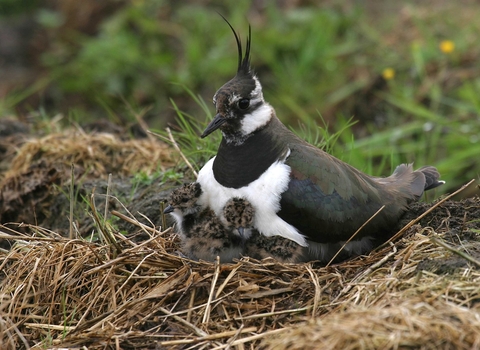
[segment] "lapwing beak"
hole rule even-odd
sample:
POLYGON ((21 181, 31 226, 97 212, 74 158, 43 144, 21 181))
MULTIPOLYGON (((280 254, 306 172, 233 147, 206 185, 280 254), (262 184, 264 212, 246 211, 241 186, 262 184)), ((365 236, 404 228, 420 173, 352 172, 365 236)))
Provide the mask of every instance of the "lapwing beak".
POLYGON ((210 134, 214 131, 218 129, 226 120, 221 114, 217 114, 215 117, 206 128, 203 133, 202 132, 201 138, 204 138, 210 134))
POLYGON ((170 213, 174 211, 174 207, 172 205, 168 205, 164 210, 163 213, 165 214, 170 213))
POLYGON ((237 230, 240 235, 241 238, 244 239, 245 239, 245 228, 241 226, 236 228, 238 229, 237 230))

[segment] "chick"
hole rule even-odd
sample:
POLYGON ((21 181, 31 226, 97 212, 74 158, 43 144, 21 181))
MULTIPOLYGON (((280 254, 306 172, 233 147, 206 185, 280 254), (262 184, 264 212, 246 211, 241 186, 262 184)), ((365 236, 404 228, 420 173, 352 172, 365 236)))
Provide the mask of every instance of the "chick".
POLYGON ((197 222, 202 208, 198 202, 198 199, 202 192, 200 184, 196 182, 185 184, 184 185, 172 191, 168 200, 169 205, 164 209, 163 213, 165 214, 169 213, 175 220, 177 227, 176 227, 181 239, 185 239, 188 236, 191 229, 197 222))
POLYGON ((188 257, 194 260, 199 260, 214 261, 218 255, 221 262, 230 262, 235 258, 240 258, 243 251, 243 240, 224 224, 221 219, 217 217, 213 211, 208 208, 202 208, 198 201, 202 191, 199 183, 195 183, 186 184, 174 190, 169 197, 169 205, 165 208, 164 213, 171 213, 177 224, 177 229, 182 242, 182 252, 188 257))
POLYGON ((253 221, 255 210, 250 202, 244 198, 234 197, 227 202, 223 210, 224 219, 227 223, 228 227, 242 239, 243 247, 243 254, 250 257, 261 260, 265 258, 272 257, 281 262, 286 262, 295 263, 305 260, 304 253, 305 248, 295 242, 280 236, 266 237, 253 228, 253 221))

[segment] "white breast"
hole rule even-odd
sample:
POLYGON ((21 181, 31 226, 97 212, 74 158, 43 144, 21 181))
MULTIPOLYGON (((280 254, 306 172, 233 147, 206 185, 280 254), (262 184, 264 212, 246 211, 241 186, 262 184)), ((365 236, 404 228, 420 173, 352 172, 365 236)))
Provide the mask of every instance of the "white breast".
POLYGON ((202 194, 199 199, 202 206, 208 206, 215 211, 218 216, 222 216, 223 209, 227 201, 234 197, 242 197, 247 199, 253 206, 255 210, 254 227, 265 236, 273 236, 278 235, 294 241, 303 246, 308 245, 304 236, 299 233, 297 229, 280 218, 277 213, 280 209, 280 204, 281 194, 287 190, 288 186, 290 171, 290 167, 282 161, 278 161, 272 164, 262 176, 248 185, 237 189, 224 187, 216 181, 213 172, 214 157, 200 170, 197 181, 202 185, 202 194))

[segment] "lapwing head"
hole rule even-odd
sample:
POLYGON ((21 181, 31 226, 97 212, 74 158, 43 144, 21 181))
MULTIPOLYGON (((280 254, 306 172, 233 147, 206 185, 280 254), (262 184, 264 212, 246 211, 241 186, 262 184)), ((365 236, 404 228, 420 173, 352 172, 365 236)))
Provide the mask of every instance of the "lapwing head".
POLYGON ((223 210, 223 214, 228 226, 237 234, 244 240, 248 239, 251 233, 251 228, 253 227, 254 213, 254 209, 250 202, 244 198, 234 197, 227 202, 223 210))
POLYGON ((238 52, 238 65, 235 77, 223 85, 215 94, 213 100, 216 110, 216 115, 207 127, 201 136, 203 138, 207 136, 215 130, 220 129, 227 142, 234 142, 240 144, 255 131, 267 123, 271 116, 271 107, 263 99, 262 87, 258 79, 253 72, 250 62, 251 36, 251 29, 250 25, 246 45, 245 53, 243 53, 242 44, 239 36, 229 22, 224 18, 232 30, 236 40, 238 52))
POLYGON ((190 214, 194 214, 200 211, 200 206, 198 200, 202 192, 201 185, 197 182, 185 184, 171 192, 168 202, 170 204, 164 209, 164 213, 176 213, 177 215, 184 216, 190 214))

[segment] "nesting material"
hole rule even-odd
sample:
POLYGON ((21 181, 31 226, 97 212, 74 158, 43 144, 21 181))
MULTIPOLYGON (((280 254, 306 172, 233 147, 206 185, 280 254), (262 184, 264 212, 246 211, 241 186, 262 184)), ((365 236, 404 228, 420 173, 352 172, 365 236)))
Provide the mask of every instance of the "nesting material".
POLYGON ((11 251, 0 253, 2 311, 0 321, 0 348, 57 347, 85 347, 89 349, 122 348, 220 348, 351 349, 392 348, 458 349, 479 347, 480 326, 478 298, 480 294, 480 273, 476 268, 478 245, 474 242, 463 248, 474 260, 457 266, 451 274, 436 274, 420 263, 426 260, 446 261, 456 254, 433 242, 432 238, 443 240, 447 236, 417 225, 410 228, 402 240, 369 255, 326 268, 310 264, 281 264, 271 259, 256 261, 245 258, 233 264, 223 264, 192 261, 177 255, 178 239, 170 230, 152 233, 149 229, 151 238, 143 243, 137 243, 119 234, 115 234, 119 249, 79 240, 70 240, 38 227, 33 238, 5 228, 1 228, 1 237, 17 241, 11 251))
MULTIPOLYGON (((180 240, 171 229, 164 230, 139 224, 134 219, 115 215, 135 223, 141 236, 133 230, 123 234, 116 232, 95 213, 89 213, 95 220, 96 230, 90 237, 104 235, 109 244, 93 243, 85 239, 68 239, 49 229, 25 224, 0 226, 0 243, 5 240, 12 244, 8 249, 0 245, 0 349, 42 349, 65 348, 110 349, 375 349, 413 348, 418 349, 467 349, 479 347, 480 245, 480 199, 473 198, 460 202, 447 202, 422 219, 420 223, 400 232, 392 242, 366 256, 327 267, 312 264, 283 264, 271 259, 260 261, 244 258, 231 264, 223 264, 191 261, 178 254, 180 240), (150 238, 139 242, 137 236, 150 238)), ((78 130, 51 135, 27 142, 20 148, 7 173, 2 174, 0 190, 2 205, 9 205, 9 214, 28 207, 27 202, 46 202, 53 184, 61 185, 70 180, 71 163, 75 163, 76 177, 107 178, 109 172, 121 177, 140 171, 147 172, 172 165, 171 150, 158 141, 149 139, 125 141, 108 134, 87 135, 78 130)), ((421 214, 424 209, 413 206, 410 212, 421 214)))
POLYGON ((322 318, 316 318, 307 323, 296 326, 279 335, 265 339, 263 344, 265 348, 278 349, 347 349, 412 349, 477 349, 480 345, 480 318, 478 314, 459 304, 446 302, 439 296, 433 299, 420 296, 404 299, 393 299, 367 307, 353 306, 345 311, 331 314, 322 318))

